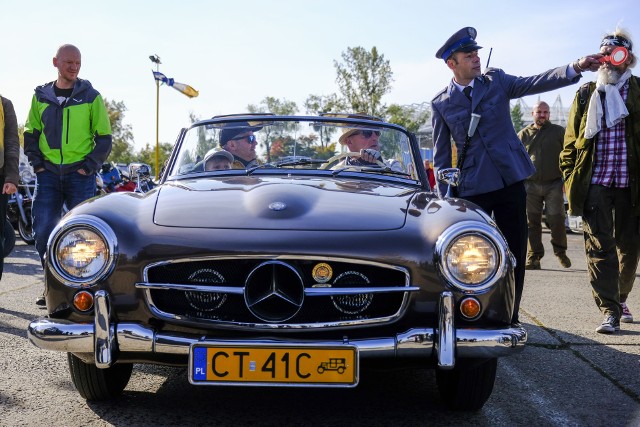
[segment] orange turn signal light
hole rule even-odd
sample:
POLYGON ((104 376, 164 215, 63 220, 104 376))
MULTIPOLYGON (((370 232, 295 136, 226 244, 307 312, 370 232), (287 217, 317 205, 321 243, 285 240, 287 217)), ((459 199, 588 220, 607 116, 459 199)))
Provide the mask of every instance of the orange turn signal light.
POLYGON ((480 303, 477 299, 473 298, 466 298, 460 302, 460 311, 463 316, 468 319, 473 319, 479 316, 481 311, 481 307, 480 303))
POLYGON ((85 312, 90 310, 93 306, 94 302, 94 298, 92 294, 85 290, 83 290, 76 293, 73 300, 73 305, 77 310, 85 312))

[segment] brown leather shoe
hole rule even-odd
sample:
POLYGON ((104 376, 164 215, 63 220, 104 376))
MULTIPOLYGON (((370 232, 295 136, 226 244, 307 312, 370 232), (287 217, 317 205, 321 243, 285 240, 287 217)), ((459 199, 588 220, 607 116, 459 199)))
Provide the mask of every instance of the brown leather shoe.
POLYGON ((530 259, 529 261, 528 259, 525 265, 525 270, 540 270, 541 268, 541 264, 539 260, 537 259, 530 259))
POLYGON ((558 254, 557 257, 562 267, 566 268, 570 268, 572 264, 571 265, 571 260, 568 258, 566 254, 558 254))

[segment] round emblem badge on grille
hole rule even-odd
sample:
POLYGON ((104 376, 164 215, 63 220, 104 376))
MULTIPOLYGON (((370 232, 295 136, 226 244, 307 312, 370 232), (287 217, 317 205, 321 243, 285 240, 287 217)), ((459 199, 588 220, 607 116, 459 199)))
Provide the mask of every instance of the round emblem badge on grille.
POLYGON ((315 281, 319 283, 327 283, 332 277, 333 271, 330 265, 326 263, 320 263, 313 267, 312 276, 315 281))
POLYGON ((274 211, 282 211, 286 209, 287 207, 286 203, 282 202, 274 202, 270 204, 269 205, 269 209, 273 210, 274 211))
MULTIPOLYGON (((189 291, 185 292, 185 296, 190 306, 197 310, 208 312, 214 311, 221 307, 227 299, 227 295, 222 293, 189 291)), ((212 269, 199 269, 188 277, 189 281, 200 284, 221 284, 225 282, 224 277, 218 272, 212 269)))
POLYGON ((262 321, 274 323, 283 322, 290 319, 296 315, 302 306, 304 299, 304 284, 302 278, 296 270, 290 265, 280 261, 268 261, 259 265, 249 274, 245 283, 244 296, 246 305, 250 312, 262 321))
MULTIPOLYGON (((330 297, 336 309, 345 314, 349 314, 351 315, 363 313, 370 305, 374 296, 372 293, 364 293, 360 294, 338 295, 330 297)), ((361 273, 354 271, 347 271, 336 277, 332 287, 338 288, 341 287, 361 287, 369 285, 370 283, 369 279, 361 273)))

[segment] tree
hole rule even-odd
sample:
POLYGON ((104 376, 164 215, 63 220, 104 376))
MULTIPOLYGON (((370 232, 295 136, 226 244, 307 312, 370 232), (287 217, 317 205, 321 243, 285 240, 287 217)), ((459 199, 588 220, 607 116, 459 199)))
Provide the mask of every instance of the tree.
POLYGON ((309 95, 305 101, 304 106, 307 114, 316 115, 323 113, 334 112, 344 112, 347 108, 344 100, 339 98, 336 93, 331 94, 326 96, 322 95, 309 95))
MULTIPOLYGON (((345 102, 337 96, 338 95, 334 93, 327 96, 317 95, 309 95, 305 101, 304 104, 307 114, 314 115, 318 115, 322 113, 337 112, 343 112, 347 110, 345 102)), ((320 133, 321 137, 321 143, 322 147, 326 147, 330 143, 332 134, 336 131, 335 127, 314 126, 314 130, 320 133)))
MULTIPOLYGON (((207 152, 212 148, 214 148, 215 142, 214 144, 213 135, 209 132, 205 126, 201 126, 197 128, 198 141, 195 154, 200 157, 200 159, 204 158, 207 152)), ((190 122, 191 124, 195 123, 201 119, 192 112, 189 115, 190 122)))
MULTIPOLYGON (((132 161, 149 164, 152 169, 152 175, 158 176, 160 174, 153 170, 155 166, 156 152, 155 145, 153 148, 148 142, 145 147, 136 155, 136 159, 132 161)), ((171 153, 173 146, 171 143, 159 143, 159 166, 161 169, 166 161, 169 157, 171 153)))
MULTIPOLYGON (((251 113, 272 113, 278 115, 293 115, 297 114, 298 110, 297 104, 292 101, 282 100, 272 97, 265 97, 259 105, 249 104, 246 109, 251 113)), ((266 159, 268 164, 271 160, 271 146, 272 140, 282 135, 282 131, 294 131, 297 125, 292 122, 284 124, 284 125, 276 136, 272 136, 273 130, 271 126, 265 128, 263 144, 267 158, 266 159)))
POLYGON ((353 112, 361 112, 375 116, 383 116, 386 109, 381 100, 383 96, 391 90, 391 84, 393 76, 389 61, 384 59, 384 55, 379 54, 375 45, 370 52, 361 47, 347 48, 347 51, 342 53, 343 64, 334 60, 337 75, 336 82, 343 97, 353 112))
POLYGON ((107 160, 115 162, 129 163, 135 160, 132 128, 130 124, 124 124, 124 113, 127 109, 123 101, 112 101, 105 99, 104 101, 107 109, 111 125, 112 135, 112 150, 107 160))
POLYGON ((422 125, 424 125, 429 120, 430 116, 428 109, 421 111, 416 107, 410 106, 404 106, 396 104, 392 104, 386 110, 385 119, 391 123, 397 124, 402 126, 411 132, 416 133, 422 125))
POLYGON ((520 104, 516 102, 516 104, 511 110, 511 118, 513 126, 515 131, 518 132, 525 127, 524 121, 523 119, 523 115, 520 104))
POLYGON ((24 148, 24 126, 25 125, 21 124, 19 125, 18 126, 18 134, 20 146, 24 148))

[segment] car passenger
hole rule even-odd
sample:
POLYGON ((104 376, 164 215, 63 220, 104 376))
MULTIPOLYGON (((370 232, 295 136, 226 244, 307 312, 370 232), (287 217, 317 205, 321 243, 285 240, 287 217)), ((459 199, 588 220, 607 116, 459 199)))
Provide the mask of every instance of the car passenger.
POLYGON ((231 169, 231 166, 234 161, 234 157, 231 153, 227 151, 222 149, 215 148, 208 151, 204 158, 204 170, 207 171, 226 170, 231 169))

